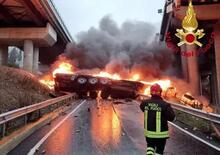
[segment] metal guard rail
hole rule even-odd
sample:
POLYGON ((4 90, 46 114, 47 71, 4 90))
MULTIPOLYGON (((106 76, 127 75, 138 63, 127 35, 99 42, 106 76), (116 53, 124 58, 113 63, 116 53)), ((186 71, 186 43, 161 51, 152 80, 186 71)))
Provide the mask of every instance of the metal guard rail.
MULTIPOLYGON (((200 118, 210 121, 215 123, 220 124, 220 115, 212 113, 210 113, 197 109, 190 107, 185 106, 180 104, 169 101, 168 101, 174 109, 187 113, 200 118)), ((149 96, 141 95, 138 96, 143 97, 141 98, 145 99, 149 98, 149 96)))
POLYGON ((220 124, 220 115, 212 113, 210 113, 197 109, 185 106, 180 104, 174 103, 169 101, 170 104, 171 102, 171 105, 174 109, 187 113, 200 118, 210 121, 215 123, 220 124))
POLYGON ((73 94, 70 94, 66 95, 56 98, 48 100, 38 103, 28 106, 24 107, 14 110, 1 114, 0 115, 0 125, 5 123, 11 120, 15 119, 19 117, 27 114, 32 112, 49 106, 57 103, 58 102, 69 99, 71 99, 76 96, 73 94))

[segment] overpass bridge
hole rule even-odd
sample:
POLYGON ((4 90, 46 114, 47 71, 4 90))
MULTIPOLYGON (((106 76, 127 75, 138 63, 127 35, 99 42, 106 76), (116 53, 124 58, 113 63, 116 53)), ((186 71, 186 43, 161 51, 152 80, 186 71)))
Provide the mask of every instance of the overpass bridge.
POLYGON ((178 49, 177 54, 178 52, 177 58, 180 63, 181 68, 182 72, 182 77, 192 86, 193 90, 190 90, 195 94, 208 96, 211 103, 218 106, 220 101, 220 38, 220 0, 192 0, 194 10, 196 14, 197 20, 200 28, 204 29, 205 33, 205 36, 202 41, 204 46, 199 48, 197 45, 183 45, 180 47, 176 46, 179 42, 179 38, 175 36, 176 29, 182 28, 182 21, 186 14, 186 11, 188 7, 188 0, 172 0, 165 3, 165 4, 160 34, 160 40, 166 43, 168 48, 168 35, 173 36, 171 40, 173 47, 175 47, 170 50, 175 53, 175 48, 178 49), (183 55, 182 53, 190 51, 194 53, 198 52, 200 55, 198 56, 195 54, 189 57, 183 55), (209 93, 205 93, 204 89, 210 89, 209 93), (208 81, 205 85, 205 79, 208 79, 208 81))
POLYGON ((53 0, 0 0, 0 65, 6 65, 8 56, 8 46, 16 46, 24 51, 24 57, 23 68, 28 71, 33 72, 38 71, 38 64, 39 60, 42 64, 48 64, 52 63, 57 56, 62 53, 65 48, 66 44, 73 41, 72 37, 68 31, 52 1, 53 0))

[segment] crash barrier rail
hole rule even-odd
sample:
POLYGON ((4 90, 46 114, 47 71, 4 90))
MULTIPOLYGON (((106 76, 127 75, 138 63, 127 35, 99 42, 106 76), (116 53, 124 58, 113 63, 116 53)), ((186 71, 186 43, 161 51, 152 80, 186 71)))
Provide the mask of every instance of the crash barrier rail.
POLYGON ((38 110, 49 107, 49 111, 51 112, 52 111, 51 108, 52 105, 58 104, 63 101, 65 103, 66 103, 74 99, 76 99, 76 95, 74 94, 68 94, 66 95, 52 99, 51 99, 38 103, 28 106, 24 107, 14 110, 1 114, 0 115, 0 125, 2 125, 2 137, 4 137, 6 133, 6 123, 19 117, 24 116, 24 124, 27 124, 28 120, 28 114, 29 114, 38 110))
MULTIPOLYGON (((170 104, 171 102, 171 106, 175 109, 182 112, 187 113, 194 116, 207 120, 214 123, 220 124, 220 115, 212 113, 209 113, 204 111, 189 107, 176 103, 172 102, 169 101, 170 104)), ((149 96, 143 95, 139 95, 141 99, 145 99, 149 98, 149 96)))
POLYGON ((177 103, 171 102, 169 101, 174 109, 180 112, 190 115, 194 117, 188 117, 181 114, 180 115, 179 121, 189 125, 189 126, 193 127, 192 129, 193 131, 198 130, 199 130, 203 133, 207 133, 202 137, 201 137, 190 131, 186 128, 181 127, 174 123, 169 123, 173 126, 174 126, 183 132, 201 142, 213 148, 218 151, 220 151, 220 143, 213 139, 218 139, 219 135, 220 137, 219 129, 220 119, 220 115, 212 113, 211 113, 190 107, 185 106, 177 103), (200 122, 199 119, 203 119, 205 121, 202 121, 203 122, 201 126, 201 121, 200 122), (184 118, 182 117, 187 117, 188 119, 184 121, 184 118), (216 137, 217 138, 212 138, 212 136, 216 137), (207 132, 210 132, 208 135, 207 132))
POLYGON ((212 113, 207 112, 197 109, 189 107, 176 103, 170 102, 170 101, 168 102, 172 104, 171 105, 174 109, 187 113, 200 118, 204 119, 208 121, 210 121, 214 123, 220 124, 220 115, 212 113))

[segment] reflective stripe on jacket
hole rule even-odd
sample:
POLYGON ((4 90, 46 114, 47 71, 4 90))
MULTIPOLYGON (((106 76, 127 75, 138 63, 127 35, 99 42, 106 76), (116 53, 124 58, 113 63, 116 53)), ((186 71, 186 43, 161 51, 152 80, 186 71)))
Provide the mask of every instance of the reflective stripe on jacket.
POLYGON ((168 122, 166 121, 173 121, 175 117, 175 115, 169 103, 165 102, 161 97, 157 96, 152 96, 152 98, 148 100, 143 101, 140 106, 141 109, 144 113, 144 133, 146 137, 151 138, 167 138, 169 137, 168 128, 168 122))

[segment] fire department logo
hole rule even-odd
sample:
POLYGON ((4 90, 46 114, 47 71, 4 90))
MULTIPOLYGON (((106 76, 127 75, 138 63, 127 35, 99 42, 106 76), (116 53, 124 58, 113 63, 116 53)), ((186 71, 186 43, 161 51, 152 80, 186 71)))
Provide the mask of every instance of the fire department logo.
POLYGON ((202 47, 203 44, 197 40, 203 38, 205 34, 203 29, 197 29, 198 27, 198 23, 196 17, 196 13, 195 13, 193 8, 192 1, 190 1, 189 4, 186 14, 182 22, 182 25, 183 29, 179 29, 175 30, 178 32, 175 34, 180 40, 180 42, 176 45, 181 46, 184 44, 186 44, 190 45, 195 44, 201 47, 202 47))

